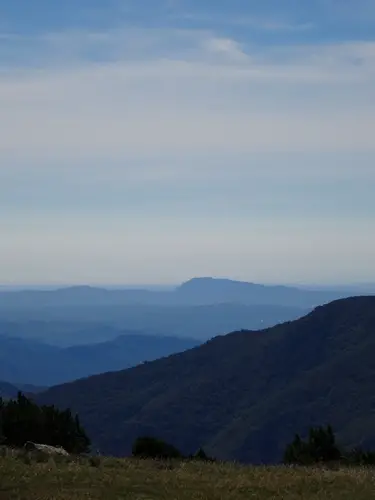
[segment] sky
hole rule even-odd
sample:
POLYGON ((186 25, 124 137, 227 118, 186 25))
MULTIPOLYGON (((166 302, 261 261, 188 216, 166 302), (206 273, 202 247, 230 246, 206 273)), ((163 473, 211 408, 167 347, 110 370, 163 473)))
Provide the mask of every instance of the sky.
POLYGON ((0 283, 5 284, 157 284, 177 283, 196 276, 214 276, 266 283, 344 283, 375 282, 373 259, 375 252, 375 0, 220 0, 11 0, 0 0, 0 283))

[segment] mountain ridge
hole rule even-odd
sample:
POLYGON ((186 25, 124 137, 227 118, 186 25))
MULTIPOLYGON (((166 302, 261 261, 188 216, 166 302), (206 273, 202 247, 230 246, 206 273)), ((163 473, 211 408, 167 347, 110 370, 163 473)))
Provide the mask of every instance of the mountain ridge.
POLYGON ((187 281, 178 286, 174 290, 164 291, 159 291, 143 289, 109 289, 84 285, 65 287, 54 290, 44 290, 0 291, 0 309, 6 307, 42 305, 46 306, 59 305, 118 304, 199 305, 233 302, 256 305, 262 304, 307 307, 313 307, 340 298, 347 297, 349 292, 320 290, 308 290, 296 287, 277 285, 266 285, 220 278, 198 277, 187 281))
POLYGON ((331 423, 344 443, 370 445, 373 441, 372 429, 368 423, 375 408, 375 398, 372 394, 375 375, 375 296, 342 299, 320 307, 302 318, 260 331, 241 331, 217 337, 194 349, 124 371, 101 375, 53 388, 38 396, 40 401, 68 406, 79 412, 83 422, 96 444, 106 454, 129 454, 132 441, 140 434, 153 434, 174 444, 187 453, 201 446, 218 458, 258 463, 273 463, 279 460, 283 448, 293 437, 295 432, 304 432, 309 426, 331 423), (105 423, 111 421, 111 428, 106 430, 105 423), (105 405, 100 395, 105 393, 105 405), (367 422, 367 428, 358 422, 367 422))
POLYGON ((39 392, 46 391, 47 387, 34 386, 30 384, 13 384, 6 381, 0 380, 0 398, 7 399, 13 399, 17 397, 18 391, 28 395, 34 395, 39 392))
POLYGON ((63 348, 50 345, 34 340, 0 336, 0 380, 4 380, 14 385, 22 384, 26 381, 37 386, 47 386, 70 381, 99 373, 124 369, 137 364, 187 349, 200 344, 200 341, 194 339, 138 334, 120 335, 113 340, 94 344, 79 345, 63 348))

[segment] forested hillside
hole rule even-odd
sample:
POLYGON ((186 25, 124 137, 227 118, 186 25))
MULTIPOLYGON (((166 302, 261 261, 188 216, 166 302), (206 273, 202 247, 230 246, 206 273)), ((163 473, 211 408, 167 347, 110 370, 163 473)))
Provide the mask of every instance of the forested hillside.
POLYGON ((73 407, 81 416, 84 424, 96 445, 105 453, 128 454, 133 441, 138 435, 152 434, 173 443, 186 454, 201 445, 211 454, 219 458, 240 460, 250 462, 274 462, 280 460, 286 445, 296 432, 305 433, 310 426, 331 423, 337 431, 338 438, 343 444, 375 447, 373 427, 375 368, 375 297, 357 297, 337 301, 318 308, 303 318, 262 331, 243 331, 216 338, 200 347, 125 371, 97 376, 53 388, 39 396, 38 401, 73 407))

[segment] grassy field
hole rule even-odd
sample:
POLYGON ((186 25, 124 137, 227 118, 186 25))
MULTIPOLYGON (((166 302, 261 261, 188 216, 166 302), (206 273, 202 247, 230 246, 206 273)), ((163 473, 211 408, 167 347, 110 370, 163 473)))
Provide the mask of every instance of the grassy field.
POLYGON ((163 464, 156 462, 142 462, 131 460, 101 459, 100 463, 92 464, 86 459, 79 462, 65 462, 60 460, 48 459, 39 462, 25 458, 3 457, 0 461, 0 500, 176 500, 264 500, 272 499, 295 500, 331 500, 335 499, 356 500, 367 500, 375 498, 375 470, 362 468, 330 470, 324 469, 242 467, 234 465, 187 463, 163 464))

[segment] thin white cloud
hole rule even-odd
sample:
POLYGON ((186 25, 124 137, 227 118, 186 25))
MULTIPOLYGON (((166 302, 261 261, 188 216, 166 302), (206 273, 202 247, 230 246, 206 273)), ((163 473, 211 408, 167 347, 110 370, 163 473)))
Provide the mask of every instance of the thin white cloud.
POLYGON ((7 162, 35 164, 82 163, 95 160, 117 162, 132 158, 193 154, 245 154, 263 151, 333 151, 374 150, 373 134, 375 93, 373 65, 375 54, 375 44, 363 42, 321 46, 278 48, 242 47, 234 40, 218 37, 205 32, 167 31, 158 30, 150 33, 141 30, 128 33, 76 33, 75 37, 59 35, 44 37, 39 67, 8 69, 0 78, 0 105, 2 112, 0 127, 0 153, 7 162), (109 59, 94 62, 89 58, 82 58, 82 47, 103 46, 109 59), (71 57, 57 57, 67 43, 71 57))
POLYGON ((258 31, 275 32, 302 32, 309 31, 315 28, 314 22, 294 22, 288 21, 282 18, 266 17, 254 16, 245 14, 241 16, 235 15, 221 15, 216 12, 212 12, 209 14, 193 11, 188 12, 183 10, 182 5, 179 9, 174 9, 172 13, 169 17, 175 20, 180 20, 188 22, 192 24, 196 24, 219 27, 245 27, 252 28, 258 31))
POLYGON ((245 63, 250 61, 248 56, 241 47, 240 44, 233 40, 228 38, 211 37, 205 40, 204 39, 203 47, 208 53, 212 53, 214 55, 218 54, 228 58, 229 61, 237 63, 245 63))
MULTIPOLYGON (((289 21, 285 21, 280 19, 265 18, 244 16, 242 17, 228 17, 220 19, 216 19, 215 21, 227 26, 246 27, 268 32, 304 32, 312 30, 316 27, 313 22, 293 23, 289 21)), ((206 21, 210 23, 210 19, 207 15, 206 21)), ((191 18, 194 19, 194 14, 191 18)), ((198 16, 195 20, 199 19, 198 16)), ((205 18, 201 18, 202 21, 205 18)))
POLYGON ((322 26, 330 26, 333 31, 339 23, 340 28, 349 27, 364 27, 372 24, 375 18, 375 4, 373 0, 344 1, 340 0, 314 0, 305 5, 301 1, 301 6, 292 2, 282 2, 275 0, 267 0, 258 5, 249 5, 241 9, 240 15, 236 14, 235 8, 223 15, 218 11, 208 11, 201 8, 191 6, 190 10, 184 10, 182 5, 174 13, 175 18, 182 19, 195 23, 219 26, 219 27, 240 26, 252 28, 257 31, 298 33, 313 30, 322 26))
MULTIPOLYGON (((259 26, 263 29, 269 31, 295 32, 301 32, 313 30, 315 28, 315 24, 311 22, 299 23, 294 24, 289 22, 281 21, 263 20, 259 20, 243 19, 242 24, 248 23, 249 26, 259 26)), ((239 19, 237 24, 241 24, 241 20, 239 19)))

